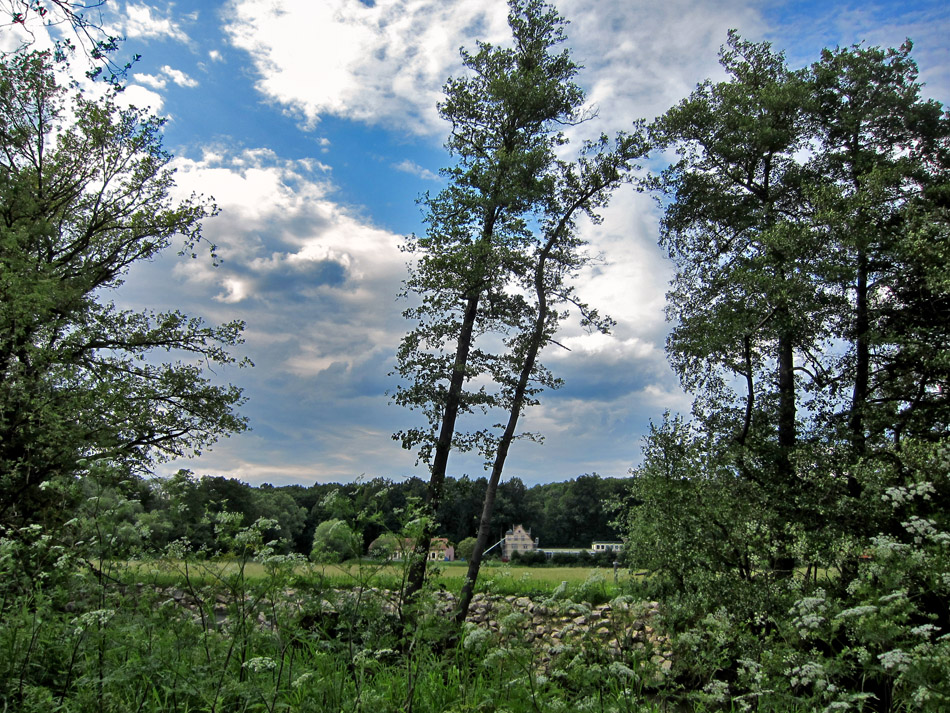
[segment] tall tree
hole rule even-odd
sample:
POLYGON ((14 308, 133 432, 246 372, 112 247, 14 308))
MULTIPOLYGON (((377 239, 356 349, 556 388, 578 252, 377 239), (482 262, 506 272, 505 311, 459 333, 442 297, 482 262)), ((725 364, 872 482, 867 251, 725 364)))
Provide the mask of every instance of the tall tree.
MULTIPOLYGON (((802 220, 799 190, 801 167, 795 155, 806 148, 804 76, 787 70, 782 53, 774 53, 768 43, 750 43, 732 32, 719 60, 731 77, 727 82, 701 84, 693 94, 658 120, 653 128, 657 141, 676 147, 680 157, 663 175, 661 185, 668 196, 660 237, 676 268, 668 311, 676 323, 667 344, 671 362, 687 389, 703 391, 696 409, 725 438, 734 442, 743 473, 776 490, 776 502, 792 504, 801 491, 793 466, 793 453, 798 441, 801 373, 796 364, 810 361, 823 336, 822 301, 817 299, 810 264, 823 245, 802 220), (733 396, 731 385, 737 379, 744 385, 744 398, 733 396)), ((787 553, 775 556, 775 567, 786 571, 791 564, 787 553)))
POLYGON ((597 145, 588 144, 576 166, 559 162, 559 175, 546 208, 539 242, 532 259, 532 270, 524 290, 533 296, 522 325, 510 341, 511 350, 507 357, 512 376, 502 394, 508 417, 494 454, 476 542, 460 597, 456 620, 464 623, 473 596, 483 554, 488 541, 496 493, 512 441, 516 437, 519 419, 526 406, 535 403, 533 381, 550 382, 538 361, 539 352, 553 340, 559 326, 568 313, 563 309, 568 303, 580 308, 586 326, 606 332, 611 324, 576 298, 571 279, 588 261, 576 232, 577 219, 585 214, 593 220, 600 220, 596 210, 607 202, 613 189, 628 176, 632 160, 646 155, 647 147, 640 133, 632 137, 621 134, 613 151, 607 149, 607 138, 603 136, 597 145))
MULTIPOLYGON (((451 184, 434 198, 426 198, 428 229, 423 237, 412 236, 406 247, 417 259, 406 282, 406 293, 417 297, 420 303, 404 313, 417 324, 403 339, 397 354, 397 372, 407 381, 394 392, 395 403, 422 411, 429 425, 396 433, 405 448, 415 449, 430 468, 428 499, 430 516, 439 510, 449 454, 453 447, 464 450, 486 445, 487 432, 457 433, 458 413, 490 406, 494 397, 485 390, 466 390, 466 383, 476 374, 491 374, 503 366, 491 353, 474 347, 474 338, 520 319, 525 301, 507 289, 531 271, 526 264, 532 243, 529 221, 541 213, 553 187, 554 149, 563 142, 559 128, 577 121, 584 93, 572 82, 577 70, 567 51, 553 51, 563 41, 562 20, 553 9, 538 0, 510 0, 509 20, 514 46, 505 49, 480 42, 476 53, 461 52, 470 75, 448 80, 439 112, 453 127, 446 147, 458 163, 443 172, 451 184)), ((431 522, 420 538, 408 581, 410 594, 423 586, 426 553, 435 525, 431 522)))
POLYGON ((123 310, 104 300, 134 263, 154 257, 182 235, 184 250, 191 252, 201 239, 200 222, 216 209, 197 198, 175 203, 169 196, 174 174, 161 144, 161 121, 134 109, 120 109, 109 99, 95 101, 78 94, 71 96, 57 84, 48 54, 23 52, 0 62, 0 411, 0 524, 13 525, 56 514, 50 481, 65 483, 94 466, 146 472, 155 461, 200 451, 220 436, 245 429, 245 420, 233 411, 243 398, 235 386, 215 386, 203 374, 203 365, 234 363, 226 348, 240 342, 241 322, 211 327, 177 312, 154 313, 123 310), (154 357, 156 350, 178 355, 180 360, 163 362, 154 357))
POLYGON ((854 453, 864 455, 868 437, 879 446, 887 431, 899 437, 908 422, 918 422, 910 430, 913 435, 931 429, 947 374, 938 367, 940 343, 946 344, 947 305, 939 297, 942 288, 925 284, 934 280, 947 241, 940 214, 940 185, 945 183, 948 121, 939 102, 922 100, 910 41, 896 49, 857 46, 824 51, 809 73, 812 96, 809 113, 818 148, 808 166, 814 187, 807 195, 815 221, 835 247, 824 273, 827 291, 839 301, 830 328, 848 344, 848 350, 839 364, 829 364, 829 378, 850 398, 831 413, 846 426, 854 453), (929 239, 918 241, 922 229, 929 239), (922 269, 933 273, 924 279, 922 269))
POLYGON ((668 453, 675 438, 687 438, 705 457, 669 474, 665 455, 637 472, 659 492, 666 487, 754 504, 718 502, 720 513, 744 513, 749 518, 715 515, 723 543, 745 543, 722 556, 743 576, 765 564, 780 574, 791 571, 794 550, 843 569, 853 540, 879 531, 878 510, 862 491, 875 450, 892 462, 902 437, 945 439, 948 424, 947 367, 948 320, 946 207, 948 119, 939 103, 921 100, 909 44, 897 50, 857 47, 825 51, 813 66, 793 73, 767 44, 748 43, 732 33, 720 56, 730 80, 704 84, 654 124, 654 138, 678 150, 679 158, 657 182, 667 193, 661 239, 676 267, 668 315, 676 321, 668 343, 670 360, 685 386, 696 394, 694 431, 668 424, 651 436, 652 453, 668 453))

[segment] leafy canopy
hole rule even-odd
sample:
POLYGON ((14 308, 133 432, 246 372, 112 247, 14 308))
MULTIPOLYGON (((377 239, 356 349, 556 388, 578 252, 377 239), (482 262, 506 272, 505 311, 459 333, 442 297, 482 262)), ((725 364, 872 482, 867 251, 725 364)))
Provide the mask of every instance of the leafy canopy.
POLYGON ((203 373, 207 365, 235 363, 226 348, 241 343, 242 322, 213 327, 177 311, 159 312, 122 310, 106 297, 121 285, 132 264, 155 257, 181 235, 183 252, 194 254, 201 240, 201 220, 216 213, 215 206, 196 196, 177 202, 169 196, 174 184, 170 155, 161 147, 161 120, 133 108, 119 108, 110 96, 97 101, 68 91, 57 82, 49 54, 23 51, 0 62, 0 406, 0 523, 19 523, 44 517, 57 504, 55 483, 64 484, 94 467, 145 473, 156 462, 199 452, 221 436, 246 429, 246 421, 233 410, 243 401, 238 387, 214 385, 203 373))

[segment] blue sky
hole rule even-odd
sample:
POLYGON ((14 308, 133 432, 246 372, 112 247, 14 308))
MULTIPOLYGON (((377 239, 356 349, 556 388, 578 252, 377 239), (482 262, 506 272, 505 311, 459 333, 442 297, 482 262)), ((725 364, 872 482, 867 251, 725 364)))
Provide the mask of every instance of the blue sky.
MULTIPOLYGON (((199 459, 176 462, 162 472, 185 466, 199 474, 228 475, 256 485, 347 481, 358 477, 428 475, 390 436, 413 421, 412 415, 387 403, 396 346, 406 328, 396 296, 406 272, 406 255, 398 251, 402 236, 424 230, 416 198, 444 186, 437 172, 450 161, 442 146, 448 130, 435 111, 446 77, 462 72, 458 50, 480 39, 503 44, 507 36, 505 0, 190 0, 143 2, 108 1, 103 9, 106 24, 125 39, 121 53, 142 55, 129 74, 125 100, 169 117, 164 143, 176 157, 179 193, 213 196, 222 213, 205 224, 204 235, 219 246, 221 266, 168 254, 133 270, 115 300, 125 306, 156 309, 177 308, 212 322, 246 320, 246 343, 239 352, 256 362, 253 369, 221 371, 216 377, 244 386, 251 431, 226 439, 199 459)), ((651 119, 679 100, 706 77, 720 77, 716 53, 731 27, 747 39, 772 41, 796 67, 813 61, 822 47, 862 42, 892 46, 912 37, 927 96, 950 100, 950 9, 945 2, 796 2, 737 0, 559 0, 555 5, 568 20, 569 46, 583 69, 578 77, 598 118, 569 131, 571 142, 628 128, 636 118, 651 119)), ((618 322, 610 337, 590 336, 570 325, 558 339, 571 350, 550 349, 542 358, 566 384, 527 414, 524 427, 546 436, 544 445, 521 441, 513 447, 506 473, 530 484, 571 478, 586 472, 621 477, 638 461, 641 437, 665 409, 687 411, 690 402, 665 363, 664 296, 671 271, 656 245, 658 212, 651 198, 627 189, 617 192, 600 225, 582 225, 582 233, 605 261, 582 275, 580 294, 618 322)), ((482 475, 481 459, 453 455, 449 474, 482 475)))

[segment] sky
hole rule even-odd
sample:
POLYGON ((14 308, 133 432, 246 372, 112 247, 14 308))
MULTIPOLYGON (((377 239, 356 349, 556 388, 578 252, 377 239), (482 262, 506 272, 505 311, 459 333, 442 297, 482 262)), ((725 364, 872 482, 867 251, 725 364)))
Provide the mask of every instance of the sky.
MULTIPOLYGON (((141 55, 128 74, 123 100, 167 117, 164 140, 177 168, 176 196, 211 196, 221 212, 202 228, 223 260, 216 268, 208 256, 179 257, 175 249, 133 269, 113 299, 123 308, 176 309, 211 322, 246 321, 245 344, 234 353, 252 359, 253 369, 219 368, 213 379, 243 386, 250 431, 222 440, 199 457, 161 466, 159 474, 187 467, 199 475, 224 475, 255 485, 350 481, 362 477, 428 477, 425 467, 391 438, 394 432, 419 423, 417 416, 389 403, 397 344, 408 328, 399 294, 409 258, 399 249, 404 236, 426 230, 418 197, 446 186, 438 171, 452 162, 443 146, 449 130, 436 111, 445 79, 465 73, 458 50, 481 40, 503 45, 509 38, 505 0, 189 0, 142 2, 106 0, 101 20, 111 32, 124 38, 118 58, 141 55)), ((816 60, 821 48, 858 43, 896 47, 911 37, 926 96, 950 102, 950 6, 945 1, 727 0, 556 0, 555 7, 569 20, 567 45, 582 69, 577 77, 597 118, 567 131, 572 147, 593 136, 627 130, 636 119, 652 119, 683 98, 704 78, 723 78, 716 56, 731 27, 746 39, 773 42, 794 69, 816 60)), ((571 320, 557 340, 569 349, 548 347, 541 360, 566 382, 525 414, 522 424, 546 439, 542 444, 519 440, 512 448, 505 475, 532 484, 566 480, 588 472, 620 478, 639 462, 642 438, 666 410, 688 412, 691 401, 666 363, 664 297, 672 269, 657 246, 659 211, 653 198, 627 187, 616 192, 599 225, 581 224, 581 233, 601 260, 578 278, 580 296, 617 321, 611 335, 588 335, 571 320)), ((453 453, 449 475, 483 476, 482 459, 453 453)))

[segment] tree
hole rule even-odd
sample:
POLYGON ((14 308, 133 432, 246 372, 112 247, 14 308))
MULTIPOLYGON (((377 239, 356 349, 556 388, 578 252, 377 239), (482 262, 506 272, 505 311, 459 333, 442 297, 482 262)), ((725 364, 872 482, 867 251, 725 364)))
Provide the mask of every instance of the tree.
POLYGON ((909 42, 898 49, 851 47, 823 51, 819 61, 797 72, 786 69, 782 55, 732 34, 720 57, 730 79, 705 83, 653 126, 656 139, 676 148, 680 157, 658 183, 667 190, 662 239, 676 267, 668 315, 676 322, 667 346, 671 363, 696 399, 692 422, 668 416, 646 439, 643 464, 633 472, 630 504, 626 511, 628 561, 658 571, 650 586, 664 585, 674 648, 691 651, 694 662, 716 659, 710 672, 737 701, 754 697, 767 709, 772 692, 797 703, 812 696, 811 708, 845 706, 861 700, 885 710, 940 705, 947 662, 928 645, 909 644, 908 632, 947 625, 947 560, 925 551, 946 537, 939 514, 946 506, 947 443, 950 412, 947 390, 950 306, 947 217, 948 116, 937 102, 922 100, 909 42), (820 686, 787 664, 800 660, 825 677, 820 686), (901 650, 901 670, 877 665, 901 650), (740 681, 754 667, 755 685, 740 681), (726 636, 706 637, 717 626, 726 636))
MULTIPOLYGON (((642 497, 660 512, 694 501, 676 497, 661 508, 654 497, 666 487, 672 492, 717 493, 715 505, 699 509, 733 551, 705 558, 745 577, 742 560, 784 577, 797 562, 841 568, 845 580, 853 573, 856 544, 880 529, 878 494, 886 486, 867 461, 893 462, 903 437, 937 440, 947 436, 947 261, 946 201, 948 120, 939 103, 921 100, 909 43, 897 50, 857 47, 827 51, 809 68, 791 72, 768 44, 749 43, 731 33, 720 59, 731 78, 722 83, 707 82, 657 121, 651 130, 656 141, 676 148, 680 157, 657 182, 667 193, 661 239, 676 267, 668 315, 676 322, 667 345, 671 363, 695 398, 693 430, 665 426, 651 434, 647 454, 670 451, 673 441, 703 454, 669 475, 649 461, 636 473, 642 497)), ((687 508, 667 519, 694 522, 687 508)))
MULTIPOLYGON (((825 50, 809 71, 813 97, 810 114, 818 148, 808 166, 815 188, 807 195, 816 222, 835 249, 824 272, 826 291, 838 300, 832 329, 848 343, 848 352, 836 363, 829 363, 827 382, 839 384, 848 398, 834 407, 829 426, 844 425, 856 456, 883 445, 889 437, 918 436, 946 429, 946 390, 948 374, 941 354, 949 340, 945 277, 947 242, 945 213, 947 118, 939 102, 921 99, 916 65, 910 55, 912 45, 909 41, 897 49, 858 46, 825 50)), ((859 484, 851 480, 851 492, 856 495, 859 484)))
POLYGON ((312 549, 310 556, 313 561, 320 562, 338 562, 359 557, 362 549, 360 536, 349 527, 343 520, 333 519, 320 523, 315 530, 312 549))
POLYGON ((216 209, 197 197, 176 203, 168 196, 174 182, 169 156, 161 147, 161 121, 133 108, 121 109, 109 98, 96 101, 58 86, 48 53, 20 53, 0 62, 0 369, 0 523, 8 527, 63 514, 55 485, 65 486, 92 467, 145 473, 157 462, 200 452, 221 436, 246 429, 246 421, 234 412, 242 400, 240 388, 213 385, 202 370, 206 364, 234 364, 226 348, 239 344, 242 322, 213 327, 175 311, 160 313, 126 311, 105 300, 135 262, 151 259, 181 236, 183 251, 193 254, 201 240, 201 221, 216 209), (168 361, 158 361, 156 351, 168 354, 168 361))
MULTIPOLYGON (((551 191, 555 147, 561 142, 558 127, 577 121, 583 92, 571 81, 577 69, 566 51, 554 55, 550 50, 563 40, 560 17, 538 0, 511 0, 509 18, 515 47, 503 50, 481 42, 475 55, 462 50, 463 62, 472 75, 449 80, 445 86, 446 99, 439 107, 440 114, 453 125, 446 147, 459 162, 444 172, 451 184, 434 198, 426 197, 428 227, 425 236, 409 238, 405 249, 418 257, 406 282, 406 293, 419 297, 419 303, 404 313, 418 324, 404 337, 397 353, 397 373, 407 381, 395 391, 393 402, 423 412, 428 426, 398 432, 395 437, 430 466, 428 501, 433 516, 441 502, 450 450, 486 447, 487 432, 457 433, 455 424, 459 413, 490 407, 494 397, 484 390, 465 391, 465 383, 477 374, 492 374, 503 365, 490 353, 473 347, 473 339, 517 318, 524 302, 506 291, 526 271, 525 256, 532 243, 527 221, 539 212, 551 191)), ((430 522, 417 545, 409 579, 409 593, 420 590, 424 579, 426 555, 435 524, 430 522)))
MULTIPOLYGON (((676 268, 668 306, 669 317, 676 322, 667 344, 671 364, 688 390, 697 391, 696 414, 730 447, 720 450, 746 477, 771 490, 776 508, 785 509, 778 520, 795 521, 800 499, 807 496, 795 471, 794 458, 800 438, 803 375, 797 364, 813 362, 819 344, 828 337, 824 300, 814 280, 815 261, 829 249, 803 217, 801 195, 801 166, 796 156, 807 147, 806 118, 807 83, 802 73, 788 71, 782 53, 775 54, 767 43, 746 42, 733 32, 719 59, 731 78, 722 83, 703 82, 690 96, 659 119, 651 129, 658 143, 676 146, 680 159, 664 172, 660 185, 669 198, 661 227, 661 240, 676 268), (737 384, 746 392, 741 397, 732 385, 737 384)), ((782 528, 772 534, 783 545, 777 548, 772 565, 780 572, 790 572, 793 564, 787 535, 782 528)))
POLYGON ((457 558, 466 561, 470 559, 476 543, 476 537, 466 537, 457 544, 455 551, 457 558))
POLYGON ((553 340, 559 326, 568 314, 563 308, 568 304, 579 308, 584 326, 607 333, 612 321, 602 318, 576 297, 570 280, 589 260, 582 250, 583 243, 576 234, 576 221, 583 213, 596 222, 600 219, 596 211, 607 202, 613 189, 624 179, 631 168, 631 161, 646 154, 648 148, 640 135, 630 136, 620 135, 613 151, 607 150, 607 137, 603 136, 598 144, 588 144, 576 165, 558 161, 558 173, 545 209, 540 238, 531 263, 531 271, 521 287, 534 295, 515 334, 509 341, 510 351, 506 358, 512 376, 503 382, 502 402, 508 411, 508 419, 495 451, 476 542, 456 614, 457 622, 464 622, 472 598, 492 519, 495 495, 511 444, 516 435, 520 415, 526 406, 536 403, 534 396, 541 389, 534 384, 557 386, 537 361, 540 351, 553 340))
POLYGON ((487 481, 484 477, 472 479, 465 475, 457 479, 447 476, 445 485, 443 501, 436 515, 439 535, 457 543, 475 534, 477 530, 479 515, 487 481))
POLYGON ((108 23, 103 19, 102 12, 108 0, 84 0, 80 3, 73 0, 0 0, 0 27, 13 28, 21 39, 17 51, 25 51, 36 43, 38 33, 46 33, 54 43, 56 58, 61 61, 67 61, 78 49, 92 65, 86 76, 93 79, 103 77, 110 83, 116 86, 139 57, 135 55, 130 61, 123 64, 114 59, 121 40, 118 36, 109 34, 106 28, 108 23))
MULTIPOLYGON (((555 129, 560 124, 578 120, 584 93, 572 82, 576 69, 567 51, 553 52, 563 40, 563 17, 539 1, 511 2, 509 18, 515 45, 510 51, 480 43, 477 55, 462 54, 475 77, 448 81, 442 113, 454 123, 448 147, 459 155, 460 165, 448 172, 454 184, 430 203, 430 232, 414 246, 424 252, 409 287, 422 296, 423 306, 407 315, 421 320, 400 349, 400 374, 414 377, 414 384, 401 392, 403 404, 423 408, 429 417, 429 428, 402 433, 404 446, 420 446, 424 456, 433 452, 432 491, 439 498, 450 448, 480 448, 491 468, 480 519, 478 541, 471 559, 457 617, 464 619, 490 529, 496 491, 521 414, 543 388, 560 385, 538 361, 539 352, 552 340, 570 305, 579 309, 586 327, 606 331, 610 323, 578 299, 570 281, 588 261, 575 228, 582 214, 598 221, 596 212, 631 169, 631 160, 644 154, 642 140, 621 135, 612 148, 607 137, 585 145, 576 164, 555 159, 554 148, 567 142, 555 129), (499 409, 508 414, 500 435, 487 428, 464 436, 454 430, 459 410, 499 409), (485 375, 495 388, 464 393, 464 384, 475 375, 485 375), (472 342, 485 334, 501 338, 501 348, 473 349, 472 342)), ((425 564, 420 561, 411 574, 410 592, 420 586, 425 564)))

